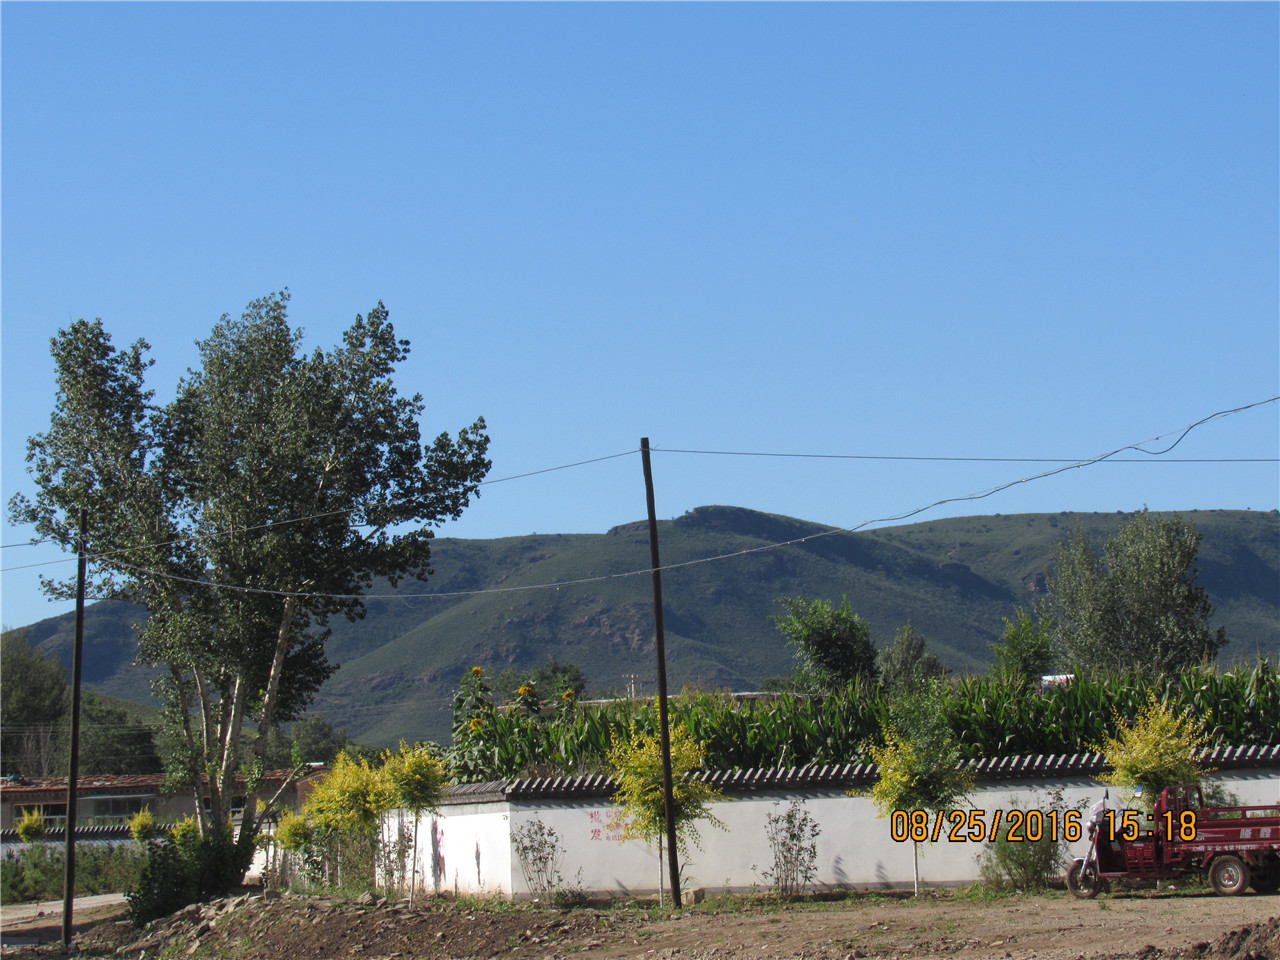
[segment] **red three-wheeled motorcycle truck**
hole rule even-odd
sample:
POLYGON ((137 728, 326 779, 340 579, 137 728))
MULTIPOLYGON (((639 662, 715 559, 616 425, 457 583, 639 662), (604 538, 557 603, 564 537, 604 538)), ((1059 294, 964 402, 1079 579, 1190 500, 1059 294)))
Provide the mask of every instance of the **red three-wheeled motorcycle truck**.
POLYGON ((1241 895, 1250 887, 1260 893, 1274 893, 1280 886, 1280 807, 1205 807, 1200 787, 1184 785, 1165 788, 1150 812, 1109 808, 1106 795, 1092 808, 1089 826, 1090 844, 1086 856, 1073 861, 1066 877, 1068 889, 1079 898, 1094 898, 1111 878, 1170 879, 1191 872, 1204 871, 1214 891, 1220 895, 1241 895))

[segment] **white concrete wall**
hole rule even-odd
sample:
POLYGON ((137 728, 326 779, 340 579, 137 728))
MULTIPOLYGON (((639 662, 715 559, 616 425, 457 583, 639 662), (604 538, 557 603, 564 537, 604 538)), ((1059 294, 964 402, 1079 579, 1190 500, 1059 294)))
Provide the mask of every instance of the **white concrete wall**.
MULTIPOLYGON (((508 896, 512 892, 514 858, 511 850, 509 827, 510 805, 506 803, 450 805, 439 814, 424 813, 419 820, 416 857, 412 865, 415 872, 417 889, 432 893, 449 893, 482 896, 508 896)), ((402 818, 406 829, 412 834, 413 826, 411 815, 396 810, 389 813, 383 821, 383 842, 394 842, 402 818)))
MULTIPOLYGON (((656 849, 639 841, 620 842, 621 829, 613 809, 606 801, 550 801, 451 805, 421 819, 418 866, 426 890, 477 895, 531 896, 510 840, 511 832, 536 818, 555 831, 564 854, 559 869, 565 885, 591 893, 615 895, 651 895, 657 891, 659 862, 656 849)), ((762 873, 773 863, 766 836, 767 816, 784 812, 791 799, 799 799, 819 826, 816 888, 907 887, 913 883, 912 843, 892 840, 889 820, 878 816, 872 800, 827 790, 802 793, 759 794, 715 804, 714 812, 727 826, 723 831, 705 822, 699 825, 701 847, 681 858, 683 889, 740 890, 768 887, 762 873)), ((1086 778, 1065 781, 1011 781, 980 785, 960 809, 981 811, 989 831, 996 810, 1053 809, 1060 825, 1067 809, 1086 811, 1102 794, 1105 784, 1086 778), (1061 804, 1053 804, 1049 793, 1061 789, 1061 804)), ((979 880, 979 860, 986 843, 944 839, 918 845, 921 881, 930 884, 962 884, 979 880)), ((1219 777, 1245 806, 1280 803, 1280 776, 1272 770, 1231 772, 1219 777)), ((1074 843, 1071 855, 1083 855, 1087 840, 1074 843)), ((1111 790, 1112 802, 1119 807, 1119 791, 1111 790)), ((394 831, 395 813, 387 821, 394 831)))
MULTIPOLYGON (((561 801, 545 801, 537 803, 521 803, 513 815, 512 828, 517 829, 536 819, 555 831, 564 850, 564 858, 558 869, 566 886, 589 892, 598 891, 621 895, 657 891, 659 880, 656 848, 638 840, 621 841, 622 825, 615 810, 605 800, 582 804, 571 804, 561 801)), ((531 894, 513 848, 513 893, 518 896, 531 894)))

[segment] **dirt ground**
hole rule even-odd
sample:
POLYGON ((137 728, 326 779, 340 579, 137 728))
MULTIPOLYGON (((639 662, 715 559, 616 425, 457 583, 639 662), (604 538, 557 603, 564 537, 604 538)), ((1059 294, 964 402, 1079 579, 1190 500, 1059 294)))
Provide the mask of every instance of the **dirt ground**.
MULTIPOLYGON (((128 924, 123 906, 101 907, 77 915, 76 952, 80 957, 211 958, 222 960, 326 960, 351 957, 373 960, 459 960, 500 957, 515 960, 559 960, 575 954, 598 960, 621 958, 700 960, 966 960, 1020 958, 1043 960, 1280 960, 1280 896, 1217 897, 1201 891, 1121 891, 1087 902, 1060 893, 978 900, 938 890, 919 899, 878 893, 834 901, 787 904, 741 898, 709 900, 675 914, 636 904, 583 906, 568 910, 521 905, 427 901, 414 906, 366 897, 353 901, 285 895, 265 898, 257 891, 187 910, 140 932, 128 924)), ((55 941, 60 935, 60 915, 4 924, 6 942, 18 936, 55 941)), ((4 947, 5 960, 45 960, 64 955, 60 945, 4 947)))

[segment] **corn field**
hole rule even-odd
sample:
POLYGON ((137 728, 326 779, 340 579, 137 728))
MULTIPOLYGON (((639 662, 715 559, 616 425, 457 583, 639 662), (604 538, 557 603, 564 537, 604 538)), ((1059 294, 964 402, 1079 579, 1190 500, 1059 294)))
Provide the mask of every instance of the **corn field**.
MULTIPOLYGON (((1153 680, 1137 673, 1075 680, 1037 693, 1021 679, 995 676, 963 676, 944 684, 944 711, 966 758, 1086 752, 1117 733, 1119 724, 1134 719, 1151 689, 1160 701, 1201 718, 1211 746, 1271 744, 1280 730, 1280 673, 1264 659, 1252 668, 1223 672, 1210 668, 1192 670, 1170 679, 1153 680)), ((687 691, 669 701, 672 724, 684 724, 694 738, 704 744, 706 767, 723 770, 867 762, 866 745, 877 742, 889 706, 885 693, 875 684, 855 684, 841 694, 816 697, 785 695, 760 700, 736 700, 724 694, 687 691)), ((453 775, 461 783, 526 776, 561 776, 608 772, 607 756, 613 737, 626 738, 633 721, 638 731, 656 732, 658 712, 651 701, 624 700, 597 705, 578 705, 546 714, 514 709, 504 712, 471 704, 470 715, 455 719, 455 737, 449 752, 453 775)))

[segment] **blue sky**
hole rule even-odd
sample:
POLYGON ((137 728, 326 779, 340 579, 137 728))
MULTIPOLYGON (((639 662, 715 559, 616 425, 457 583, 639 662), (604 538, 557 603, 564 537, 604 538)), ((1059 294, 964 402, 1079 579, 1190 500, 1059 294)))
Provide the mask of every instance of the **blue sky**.
MULTIPOLYGON (((286 285, 309 346, 332 346, 356 314, 383 300, 414 351, 396 377, 402 390, 425 394, 427 435, 487 417, 496 479, 653 445, 659 516, 723 502, 849 527, 1038 473, 1052 464, 721 457, 668 452, 676 449, 897 456, 1084 459, 1280 393, 1279 8, 1276 4, 788 4, 784 5, 58 4, 0 4, 0 359, 3 497, 29 490, 24 439, 47 426, 53 395, 48 338, 75 317, 101 317, 119 346, 143 336, 153 345, 151 383, 164 401, 217 318, 286 285)), ((1280 497, 1280 415, 1274 402, 1197 428, 1165 459, 1088 466, 924 516, 1078 510, 1276 508, 1280 497), (1265 463, 1174 463, 1172 459, 1266 458, 1265 463)), ((491 537, 543 532, 598 532, 645 515, 640 459, 630 456, 492 485, 443 536, 491 537)), ((39 597, 33 564, 60 557, 44 548, 9 546, 3 551, 3 623, 21 625, 67 609, 39 597)), ((3 544, 23 544, 31 533, 5 522, 3 544)))

